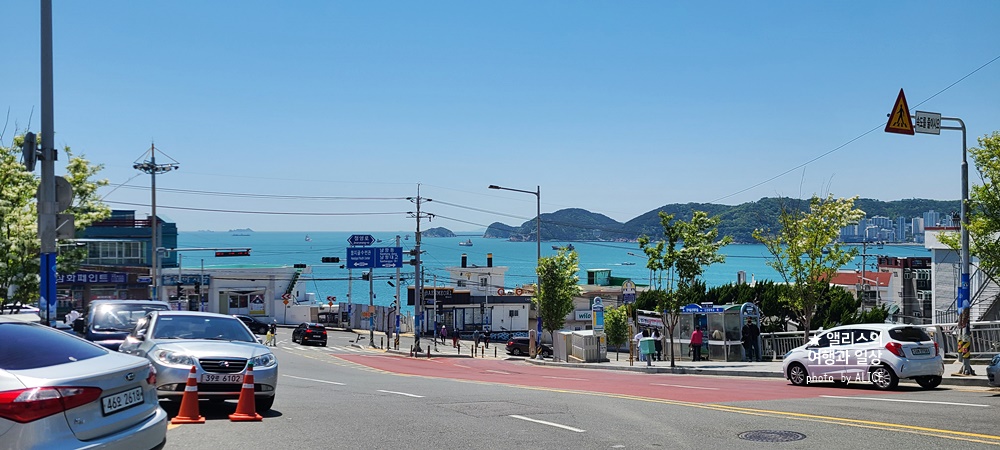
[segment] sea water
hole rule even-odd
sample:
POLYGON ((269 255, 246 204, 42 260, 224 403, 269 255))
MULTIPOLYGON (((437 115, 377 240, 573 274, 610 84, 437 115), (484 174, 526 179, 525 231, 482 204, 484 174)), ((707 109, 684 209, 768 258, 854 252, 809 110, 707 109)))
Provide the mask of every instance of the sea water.
MULTIPOLYGON (((338 302, 347 302, 349 278, 354 303, 369 303, 369 282, 361 280, 362 270, 348 270, 339 266, 345 265, 349 237, 353 234, 371 234, 376 240, 374 247, 395 247, 397 235, 404 252, 414 249, 415 243, 412 233, 288 232, 224 232, 199 231, 178 233, 178 248, 252 249, 249 257, 214 257, 214 251, 181 251, 182 266, 184 273, 196 273, 203 263, 206 268, 244 266, 290 266, 294 264, 307 264, 313 273, 302 276, 305 292, 314 293, 318 303, 326 303, 328 297, 335 296, 338 302), (322 257, 340 257, 340 263, 321 263, 322 257)), ((444 268, 461 266, 461 255, 466 254, 468 266, 487 266, 487 254, 492 254, 493 267, 508 267, 503 288, 513 290, 519 286, 535 283, 536 242, 516 242, 465 235, 455 237, 443 238, 423 237, 421 241, 425 286, 433 286, 436 278, 438 286, 452 285, 444 268), (458 244, 469 239, 473 241, 472 247, 458 244)), ((636 242, 562 242, 544 241, 541 247, 542 257, 555 255, 558 251, 552 248, 572 244, 579 256, 579 277, 582 282, 586 282, 586 271, 592 269, 610 269, 612 276, 628 278, 641 285, 649 283, 651 274, 646 266, 647 259, 636 242)), ((747 281, 782 281, 776 271, 766 264, 773 259, 762 244, 734 244, 721 248, 727 261, 707 267, 702 278, 709 287, 736 282, 738 272, 745 271, 747 281)), ((371 286, 375 305, 389 305, 393 302, 396 270, 376 268, 371 286)), ((875 250, 868 246, 867 270, 875 270, 876 254, 895 257, 930 256, 922 245, 891 245, 875 250)), ((406 287, 412 285, 415 277, 414 267, 405 263, 411 258, 404 254, 404 265, 401 269, 401 296, 406 296, 406 287)), ((862 259, 859 255, 852 265, 843 269, 860 270, 862 259)))

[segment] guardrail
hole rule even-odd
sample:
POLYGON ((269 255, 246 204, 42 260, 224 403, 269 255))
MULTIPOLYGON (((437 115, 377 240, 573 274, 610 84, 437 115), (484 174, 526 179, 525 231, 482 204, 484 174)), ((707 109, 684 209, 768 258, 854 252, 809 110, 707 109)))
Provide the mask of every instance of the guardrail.
MULTIPOLYGON (((972 339, 971 356, 976 359, 989 359, 1000 353, 1000 321, 991 321, 989 322, 975 322, 971 323, 972 339)), ((766 355, 770 354, 775 360, 780 360, 788 351, 804 344, 803 332, 777 332, 761 334, 762 346, 762 354, 766 355)), ((956 322, 946 324, 922 325, 913 325, 928 329, 946 357, 957 357, 958 326, 956 322)), ((811 336, 822 331, 811 331, 811 336)))

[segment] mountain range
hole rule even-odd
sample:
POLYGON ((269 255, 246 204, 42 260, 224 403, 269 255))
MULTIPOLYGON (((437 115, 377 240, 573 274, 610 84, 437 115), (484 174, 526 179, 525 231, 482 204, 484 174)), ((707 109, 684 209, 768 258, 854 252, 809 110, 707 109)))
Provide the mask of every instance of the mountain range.
MULTIPOLYGON (((578 208, 569 208, 541 215, 541 237, 546 241, 633 241, 643 234, 658 239, 663 231, 658 215, 660 211, 674 215, 675 220, 690 220, 694 210, 706 211, 711 217, 720 217, 719 236, 730 235, 736 243, 756 243, 751 233, 758 228, 778 229, 778 218, 783 207, 788 210, 806 210, 809 205, 809 200, 786 198, 763 198, 757 201, 734 205, 703 203, 667 204, 622 223, 601 214, 578 208)), ((925 212, 933 210, 943 215, 958 214, 960 207, 960 200, 947 201, 920 199, 906 199, 887 202, 873 199, 857 199, 855 207, 865 212, 868 218, 883 216, 895 221, 899 216, 908 219, 922 217, 925 212)), ((484 233, 483 238, 498 238, 516 241, 535 241, 536 221, 532 219, 517 226, 496 222, 490 225, 484 233)))

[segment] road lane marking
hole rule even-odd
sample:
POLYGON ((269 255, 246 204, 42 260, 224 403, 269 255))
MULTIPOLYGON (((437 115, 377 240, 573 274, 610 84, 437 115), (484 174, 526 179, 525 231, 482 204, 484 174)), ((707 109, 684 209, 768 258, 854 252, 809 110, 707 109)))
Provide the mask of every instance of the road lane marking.
POLYGON ((575 432, 582 433, 586 431, 584 430, 556 423, 534 419, 518 415, 509 415, 509 417, 527 421, 546 425, 563 429, 575 432))
POLYGON ((649 383, 652 385, 669 387, 673 387, 691 389, 714 390, 719 390, 719 388, 705 387, 691 386, 681 385, 669 384, 653 383, 649 383))
POLYGON ((284 374, 282 376, 286 377, 303 380, 329 384, 340 385, 342 386, 345 385, 344 383, 322 380, 308 378, 300 377, 284 374))
POLYGON ((378 392, 401 395, 416 398, 424 398, 424 396, 413 394, 406 393, 402 392, 383 390, 377 390, 377 392, 378 392))
POLYGON ((503 371, 493 370, 486 370, 485 372, 495 373, 500 374, 507 375, 511 375, 511 373, 503 371))
POLYGON ((861 400, 885 401, 890 402, 920 403, 925 404, 950 405, 959 406, 990 407, 990 405, 980 404, 974 404, 949 402, 914 400, 900 399, 877 398, 863 397, 841 396, 822 395, 819 397, 827 398, 861 400))
POLYGON ((542 376, 542 378, 556 379, 567 380, 584 381, 588 381, 587 379, 579 378, 566 377, 550 376, 542 376))
POLYGON ((472 369, 472 367, 459 364, 454 364, 455 367, 460 367, 470 369, 472 369))

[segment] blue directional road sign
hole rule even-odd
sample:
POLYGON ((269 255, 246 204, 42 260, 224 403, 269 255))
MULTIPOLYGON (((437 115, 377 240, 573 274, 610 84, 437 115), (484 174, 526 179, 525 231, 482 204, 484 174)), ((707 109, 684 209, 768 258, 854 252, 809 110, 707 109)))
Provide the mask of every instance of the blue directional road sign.
POLYGON ((371 245, 376 241, 372 235, 366 235, 356 234, 349 237, 348 242, 353 246, 369 246, 371 245))
POLYGON ((352 269, 369 268, 397 268, 402 267, 403 252, 401 247, 347 247, 347 267, 352 269))
POLYGON ((370 247, 347 247, 347 268, 351 269, 370 268, 374 266, 374 260, 375 250, 370 247))
POLYGON ((402 259, 403 253, 401 247, 372 247, 376 251, 373 266, 377 268, 398 268, 402 267, 402 259))

